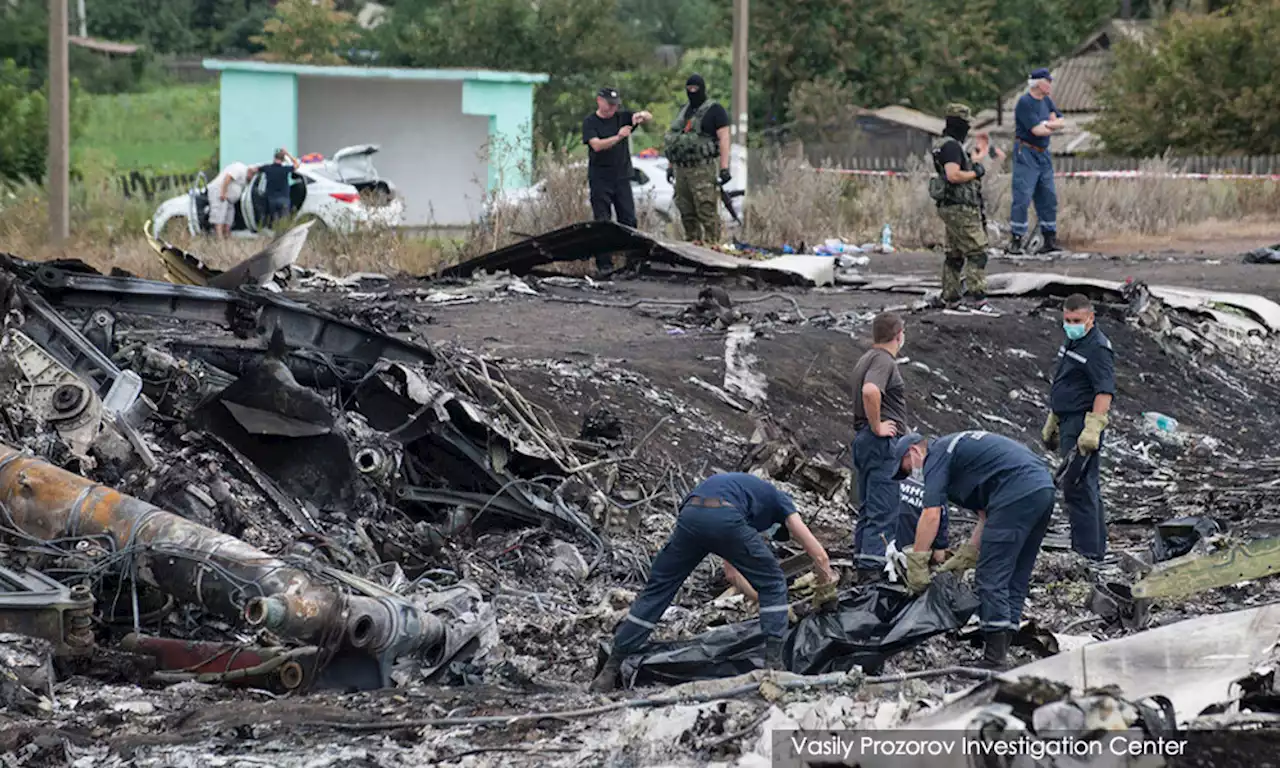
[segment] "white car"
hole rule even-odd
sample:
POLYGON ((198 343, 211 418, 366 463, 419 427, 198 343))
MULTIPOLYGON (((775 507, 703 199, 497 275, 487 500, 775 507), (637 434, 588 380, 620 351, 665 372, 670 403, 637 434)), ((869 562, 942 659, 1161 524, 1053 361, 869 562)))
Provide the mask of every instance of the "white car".
MULTIPOLYGON (((292 216, 297 219, 315 219, 327 228, 341 234, 349 234, 364 226, 375 224, 397 226, 404 206, 402 201, 395 197, 388 205, 373 207, 367 204, 356 185, 331 178, 335 172, 336 162, 302 164, 294 170, 290 191, 292 216)), ((160 238, 174 234, 165 228, 180 222, 192 236, 212 232, 209 220, 209 188, 202 174, 196 184, 186 194, 169 199, 160 205, 153 216, 153 232, 160 238)), ((265 177, 258 174, 246 187, 237 205, 232 230, 233 235, 250 236, 272 233, 266 218, 265 177)), ((393 189, 388 182, 387 191, 393 189)))
MULTIPOLYGON (((675 222, 680 218, 675 202, 674 186, 665 179, 668 161, 661 157, 647 157, 638 155, 631 158, 635 174, 632 179, 632 192, 638 210, 650 206, 664 222, 675 222)), ((731 169, 734 173, 728 185, 724 186, 740 218, 743 202, 742 170, 746 167, 745 153, 735 144, 732 150, 731 169)), ((495 207, 514 205, 533 200, 543 194, 546 182, 539 182, 533 186, 507 191, 497 196, 486 213, 491 213, 495 207)), ((722 204, 719 209, 722 220, 729 228, 737 225, 734 216, 722 204)), ((585 167, 585 162, 575 163, 572 167, 585 167)))

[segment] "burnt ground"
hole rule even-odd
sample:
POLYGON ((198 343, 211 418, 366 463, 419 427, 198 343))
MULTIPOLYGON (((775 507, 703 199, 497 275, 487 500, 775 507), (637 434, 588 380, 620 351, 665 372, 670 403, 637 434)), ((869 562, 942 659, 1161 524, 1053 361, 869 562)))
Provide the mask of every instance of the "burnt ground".
MULTIPOLYGON (((62 764, 77 759, 105 765, 619 765, 698 764, 749 752, 769 705, 732 702, 681 711, 623 712, 587 720, 538 719, 507 728, 394 727, 389 720, 564 709, 603 703, 580 692, 595 670, 595 643, 611 629, 640 583, 633 563, 657 552, 671 526, 674 498, 711 471, 738 468, 761 424, 785 432, 806 456, 844 467, 852 419, 848 374, 864 349, 870 317, 885 306, 907 311, 906 381, 913 418, 928 435, 975 428, 999 432, 1036 447, 1060 332, 1058 310, 1035 299, 997 299, 1001 317, 961 316, 909 308, 919 296, 846 290, 764 291, 730 283, 725 286, 755 330, 746 351, 767 383, 767 400, 748 411, 735 409, 691 379, 725 387, 727 333, 680 317, 704 284, 626 279, 596 287, 529 280, 537 295, 477 289, 475 284, 400 285, 391 294, 308 294, 306 298, 388 330, 483 354, 568 437, 577 436, 588 414, 616 417, 633 457, 605 479, 613 495, 638 504, 607 526, 618 552, 585 580, 569 581, 550 566, 552 534, 541 530, 498 531, 456 544, 465 574, 481 583, 498 608, 504 656, 468 688, 416 687, 350 696, 316 695, 297 702, 188 684, 159 691, 74 683, 60 694, 80 701, 58 724, 27 726, 6 748, 30 754, 30 764, 62 764), (430 291, 472 292, 475 303, 451 305, 427 301, 430 291)), ((1114 546, 1141 551, 1151 539, 1152 523, 1186 514, 1214 515, 1241 539, 1280 532, 1280 464, 1267 458, 1280 422, 1280 390, 1267 367, 1224 356, 1193 361, 1163 348, 1150 333, 1127 323, 1120 308, 1103 308, 1099 321, 1117 349, 1118 394, 1103 474, 1114 546), (1182 443, 1161 442, 1144 429, 1141 414, 1151 409, 1177 417, 1182 443)), ((1280 267, 1243 265, 1224 256, 1185 255, 992 264, 991 271, 1042 271, 1255 292, 1280 300, 1280 267)), ((1065 553, 1046 551, 1039 561, 1027 616, 1054 633, 1080 634, 1089 618, 1083 570, 1065 553)), ((802 705, 836 713, 813 727, 869 726, 885 703, 896 700, 904 713, 919 699, 937 700, 955 685, 864 692, 802 705)), ((706 608, 723 583, 706 563, 683 590, 660 636, 687 636, 714 624, 749 618, 749 612, 706 608)), ((1280 584, 1274 578, 1153 606, 1156 624, 1280 600, 1280 584)), ((797 503, 833 553, 847 549, 853 519, 844 502, 798 489, 797 503)), ((951 637, 939 637, 892 660, 888 672, 971 663, 980 653, 951 637)), ((871 273, 935 274, 937 255, 873 256, 871 273)), ((1093 624, 1095 638, 1113 637, 1129 630, 1093 624)), ((1035 658, 1032 649, 1018 648, 1016 660, 1035 658)))

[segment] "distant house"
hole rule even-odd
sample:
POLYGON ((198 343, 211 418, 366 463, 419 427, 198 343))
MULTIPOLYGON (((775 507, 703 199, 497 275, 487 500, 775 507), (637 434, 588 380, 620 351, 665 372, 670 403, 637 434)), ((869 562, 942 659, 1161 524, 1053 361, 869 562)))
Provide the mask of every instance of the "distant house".
MULTIPOLYGON (((1112 20, 1093 33, 1071 53, 1050 67, 1053 83, 1052 99, 1066 119, 1067 127, 1063 133, 1055 135, 1051 143, 1051 152, 1056 155, 1072 155, 1101 149, 1101 142, 1088 128, 1100 110, 1096 92, 1113 68, 1113 45, 1120 40, 1143 42, 1151 28, 1148 21, 1112 20)), ((994 109, 985 111, 977 116, 973 130, 989 132, 993 137, 1012 141, 1015 105, 1027 88, 1023 85, 1005 95, 998 115, 994 109)))
POLYGON ((945 124, 944 119, 904 106, 892 105, 878 109, 856 109, 856 116, 845 126, 833 126, 836 130, 829 129, 823 139, 817 142, 805 142, 805 153, 810 162, 816 164, 836 163, 845 165, 884 162, 887 167, 900 165, 908 156, 926 156, 935 137, 940 136, 945 124))

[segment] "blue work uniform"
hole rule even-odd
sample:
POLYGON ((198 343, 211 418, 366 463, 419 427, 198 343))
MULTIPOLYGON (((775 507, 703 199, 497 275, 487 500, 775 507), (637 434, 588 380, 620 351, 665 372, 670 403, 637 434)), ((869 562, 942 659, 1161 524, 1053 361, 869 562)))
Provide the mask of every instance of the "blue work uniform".
POLYGON ((1045 462, 1024 445, 1001 435, 980 431, 967 431, 940 437, 930 442, 924 465, 924 508, 943 507, 948 500, 964 508, 985 512, 986 520, 980 540, 975 582, 980 603, 979 616, 983 632, 1012 630, 1019 626, 1033 568, 1050 521, 1055 497, 1053 478, 1045 462))
MULTIPOLYGON (((924 508, 924 483, 908 477, 900 482, 900 501, 897 522, 896 547, 900 552, 913 545, 917 528, 924 508)), ((941 509, 938 531, 930 549, 935 550, 946 549, 949 545, 949 522, 948 505, 944 504, 941 509)))
POLYGON ((682 584, 708 554, 718 555, 735 567, 759 594, 760 628, 768 636, 781 638, 785 635, 788 618, 787 587, 785 575, 761 533, 779 526, 779 539, 787 540, 786 518, 796 513, 792 498, 764 480, 746 473, 721 473, 704 480, 682 501, 675 527, 666 544, 653 561, 648 582, 615 632, 614 651, 625 654, 635 651, 643 644, 675 597, 682 584))
POLYGON ((1052 113, 1061 114, 1050 97, 1036 98, 1027 93, 1018 100, 1015 109, 1015 141, 1013 151, 1011 231, 1014 236, 1023 237, 1029 229, 1028 213, 1030 205, 1034 201, 1041 231, 1056 232, 1057 201, 1053 167, 1049 149, 1050 138, 1035 136, 1031 131, 1033 127, 1050 118, 1052 113))
MULTIPOLYGON (((1096 325, 1081 339, 1067 342, 1058 349, 1058 365, 1051 384, 1050 407, 1059 419, 1060 438, 1059 453, 1065 462, 1070 459, 1085 425, 1085 415, 1092 410, 1095 397, 1099 394, 1115 395, 1114 354, 1111 343, 1096 325)), ((1073 550, 1089 559, 1100 560, 1105 556, 1107 548, 1107 529, 1104 509, 1099 486, 1101 452, 1105 433, 1104 429, 1097 454, 1089 458, 1080 477, 1063 483, 1063 494, 1070 524, 1073 550)))

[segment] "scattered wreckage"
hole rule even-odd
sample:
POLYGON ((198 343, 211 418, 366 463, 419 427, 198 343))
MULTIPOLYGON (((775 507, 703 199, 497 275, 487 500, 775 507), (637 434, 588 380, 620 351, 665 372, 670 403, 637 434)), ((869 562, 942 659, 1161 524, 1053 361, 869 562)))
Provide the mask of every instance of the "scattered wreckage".
MULTIPOLYGON (((302 228, 225 273, 160 240, 153 245, 172 283, 102 275, 76 262, 33 263, 6 256, 0 266, 5 315, 0 380, 15 384, 0 400, 0 630, 43 639, 57 663, 85 673, 86 658, 124 656, 146 672, 129 681, 176 686, 186 709, 106 683, 103 709, 129 714, 140 733, 122 735, 111 748, 144 742, 155 765, 179 764, 219 741, 219 728, 243 728, 280 755, 453 764, 487 751, 541 765, 607 764, 620 760, 691 766, 729 757, 739 766, 778 764, 788 734, 838 728, 977 729, 984 739, 1071 732, 1082 738, 1114 731, 1151 741, 1191 727, 1241 727, 1268 719, 1273 605, 1167 624, 1158 604, 1204 593, 1276 572, 1280 559, 1246 513, 1280 499, 1280 488, 1258 483, 1257 473, 1280 471, 1269 460, 1206 462, 1203 439, 1189 432, 1138 436, 1117 420, 1116 473, 1106 490, 1114 517, 1155 528, 1156 537, 1126 548, 1115 582, 1085 585, 1050 551, 1034 599, 1060 632, 1024 625, 1021 646, 1044 659, 955 695, 955 681, 989 676, 956 666, 976 601, 966 586, 941 578, 917 600, 889 590, 846 589, 837 615, 804 615, 804 559, 784 560, 798 614, 786 648, 794 674, 760 674, 758 629, 740 595, 724 594, 705 611, 672 608, 683 640, 653 642, 624 667, 630 685, 678 684, 662 696, 597 705, 541 676, 549 668, 587 673, 600 651, 582 640, 608 631, 642 581, 656 540, 608 535, 626 525, 652 539, 662 526, 636 517, 655 499, 674 501, 686 485, 680 466, 632 477, 634 456, 683 407, 671 392, 643 391, 669 413, 629 441, 615 417, 593 405, 572 437, 517 382, 551 378, 554 398, 573 399, 575 377, 645 384, 603 363, 497 361, 373 327, 321 308, 334 285, 292 267, 306 235, 302 228), (311 694, 303 722, 287 700, 215 702, 195 684, 311 694), (501 688, 510 685, 556 693, 517 714, 501 688), (1163 441, 1178 444, 1186 464, 1125 463, 1162 449, 1163 441), (324 287, 309 298, 280 294, 290 282, 324 287), (423 683, 462 683, 461 693, 423 692, 423 683), (1083 612, 1097 631, 1077 635, 1069 624, 1083 612), (357 692, 397 685, 397 702, 357 692), (528 574, 518 589, 495 576, 502 571, 528 574), (517 750, 503 733, 517 727, 530 743, 517 750), (530 659, 538 653, 564 656, 554 668, 530 659)), ((693 305, 655 304, 676 326, 723 331, 724 380, 688 382, 736 414, 758 417, 784 384, 761 373, 770 322, 852 330, 861 320, 804 310, 788 293, 731 302, 724 289, 707 288, 693 305), (751 302, 783 296, 795 312, 751 317, 751 302)), ((1275 314, 1255 297, 1183 297, 1136 283, 1093 286, 1143 333, 1184 344, 1172 327, 1206 339, 1237 320, 1255 359, 1271 350, 1275 314)), ((847 523, 842 493, 848 474, 762 421, 749 442, 708 425, 711 442, 742 454, 737 468, 762 471, 788 486, 833 529, 847 523)), ((18 682, 0 691, 18 711, 40 712, 51 677, 36 654, 0 653, 18 682)), ((1060 295, 1089 281, 1038 275, 1030 286, 1010 280, 1017 295, 1060 295)), ((505 280, 501 296, 547 295, 561 278, 505 280)), ((699 574, 690 582, 701 595, 724 592, 718 576, 699 574)), ((981 417, 1017 423, 1011 396, 981 417)), ((413 301, 441 307, 424 288, 387 287, 413 301)), ((68 715, 78 725, 104 726, 89 709, 68 715)), ((106 761, 101 744, 84 744, 80 759, 106 761)), ((476 270, 527 268, 495 258, 476 270)), ((1275 601, 1261 586, 1248 599, 1275 601)), ((945 376, 935 365, 912 375, 945 376)), ((850 554, 832 546, 837 565, 850 554)))

